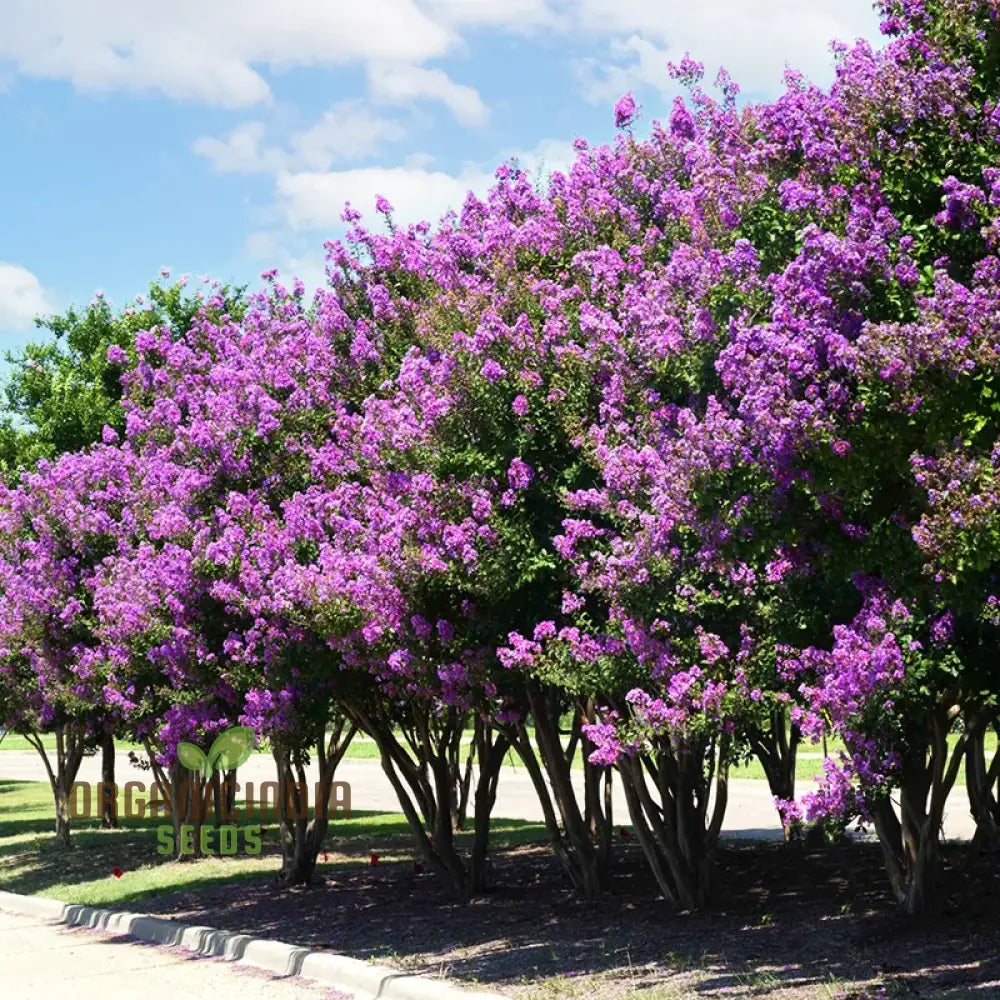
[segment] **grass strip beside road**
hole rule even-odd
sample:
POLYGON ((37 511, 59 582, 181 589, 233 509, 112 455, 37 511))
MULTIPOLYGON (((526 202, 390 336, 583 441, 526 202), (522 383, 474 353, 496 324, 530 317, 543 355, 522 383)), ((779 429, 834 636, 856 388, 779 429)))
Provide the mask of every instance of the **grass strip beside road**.
MULTIPOLYGON (((48 783, 0 779, 0 890, 57 898, 66 902, 100 906, 137 903, 161 894, 205 888, 231 882, 272 881, 280 868, 280 847, 276 820, 263 820, 262 849, 260 855, 237 854, 231 857, 208 857, 178 861, 158 853, 157 827, 171 825, 165 818, 122 819, 120 830, 101 830, 98 820, 73 820, 70 848, 54 843, 53 799, 48 783)), ((334 878, 351 867, 370 866, 372 851, 378 854, 380 864, 414 861, 413 838, 402 814, 353 812, 351 817, 332 820, 325 843, 327 858, 320 857, 319 874, 334 878)), ((490 843, 499 849, 546 840, 543 825, 519 820, 495 819, 490 843)), ((471 847, 471 833, 455 835, 463 849, 471 847)))

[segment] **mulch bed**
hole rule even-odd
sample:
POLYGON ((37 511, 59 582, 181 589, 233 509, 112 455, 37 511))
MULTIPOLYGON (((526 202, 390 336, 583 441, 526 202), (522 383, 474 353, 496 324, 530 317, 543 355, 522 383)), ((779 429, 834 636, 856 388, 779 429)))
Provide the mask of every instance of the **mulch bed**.
POLYGON ((620 845, 612 890, 598 903, 575 899, 549 851, 541 846, 511 848, 494 857, 494 889, 484 898, 458 903, 432 875, 415 873, 411 861, 370 865, 359 857, 324 866, 325 882, 310 888, 285 889, 260 881, 229 884, 152 898, 141 904, 148 912, 378 961, 406 969, 479 983, 518 997, 592 996, 614 998, 638 994, 658 999, 691 996, 798 998, 1000 997, 1000 899, 997 855, 980 859, 969 869, 962 848, 945 847, 940 915, 918 922, 899 917, 892 903, 877 846, 853 843, 813 848, 795 844, 726 845, 719 853, 717 899, 708 914, 676 914, 659 898, 635 845, 620 845))

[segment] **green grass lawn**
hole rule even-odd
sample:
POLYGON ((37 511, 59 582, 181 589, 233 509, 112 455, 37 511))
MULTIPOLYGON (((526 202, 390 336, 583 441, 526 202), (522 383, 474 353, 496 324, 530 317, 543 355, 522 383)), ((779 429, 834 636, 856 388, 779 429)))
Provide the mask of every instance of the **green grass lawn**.
MULTIPOLYGON (((7 732, 0 739, 0 751, 22 751, 36 752, 36 748, 25 737, 15 733, 7 732)), ((116 741, 116 750, 125 751, 131 750, 140 751, 144 749, 141 745, 124 741, 116 741)), ((43 747, 47 750, 56 750, 56 738, 54 734, 43 734, 41 738, 43 747)))
MULTIPOLYGON (((207 857, 179 862, 157 853, 157 828, 170 823, 161 819, 122 819, 121 830, 101 830, 97 820, 73 820, 70 848, 54 843, 54 809, 51 791, 46 783, 0 779, 0 890, 58 898, 66 902, 99 905, 132 903, 162 894, 246 880, 272 880, 281 866, 276 821, 265 819, 261 854, 255 856, 207 857), (122 877, 113 875, 117 867, 122 877)), ((326 841, 328 860, 320 860, 320 869, 328 874, 370 864, 370 852, 378 852, 381 862, 410 861, 415 855, 409 827, 401 814, 353 812, 350 818, 339 818, 331 822, 326 841)), ((499 819, 494 821, 491 843, 497 850, 546 839, 543 825, 524 821, 499 819)), ((471 845, 471 833, 456 835, 463 849, 471 845)))

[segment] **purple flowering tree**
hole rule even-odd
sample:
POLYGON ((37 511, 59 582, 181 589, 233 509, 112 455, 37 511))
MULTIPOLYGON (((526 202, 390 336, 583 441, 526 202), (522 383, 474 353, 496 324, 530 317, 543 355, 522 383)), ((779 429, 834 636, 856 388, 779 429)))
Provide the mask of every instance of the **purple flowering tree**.
POLYGON ((84 454, 63 456, 52 463, 40 462, 35 472, 25 474, 16 490, 1 489, 0 515, 4 521, 0 545, 0 667, 2 716, 6 727, 24 735, 42 757, 55 800, 57 840, 68 845, 70 834, 69 798, 83 755, 100 744, 113 716, 113 708, 105 702, 102 691, 115 654, 101 643, 94 630, 95 608, 92 585, 114 550, 117 517, 129 502, 129 481, 134 458, 111 446, 98 446, 84 454), (44 745, 43 736, 54 733, 57 745, 54 754, 44 745))

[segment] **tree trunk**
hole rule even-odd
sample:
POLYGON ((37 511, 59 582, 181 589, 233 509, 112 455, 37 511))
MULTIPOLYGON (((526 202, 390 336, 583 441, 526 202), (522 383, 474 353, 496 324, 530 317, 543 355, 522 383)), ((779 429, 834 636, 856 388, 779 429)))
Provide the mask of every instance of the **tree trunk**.
POLYGON ((533 722, 538 757, 525 725, 520 724, 512 741, 528 771, 540 800, 552 848, 577 891, 586 899, 596 899, 604 892, 607 881, 607 867, 592 839, 573 784, 570 763, 560 737, 557 692, 553 689, 545 689, 530 680, 525 688, 533 722), (549 779, 547 784, 541 768, 549 779))
POLYGON ((311 816, 308 809, 309 793, 302 756, 276 745, 274 752, 279 782, 278 802, 280 835, 282 850, 282 867, 278 877, 283 885, 310 885, 314 880, 317 861, 329 824, 329 799, 337 767, 345 754, 356 731, 355 725, 348 726, 344 718, 338 718, 328 738, 324 729, 317 737, 315 748, 319 774, 311 816))
POLYGON ((477 754, 479 761, 479 778, 476 784, 474 799, 474 835, 470 866, 470 893, 477 894, 489 889, 489 867, 488 854, 491 816, 495 802, 500 772, 508 745, 507 738, 500 733, 493 739, 493 728, 487 720, 478 719, 476 725, 477 754))
POLYGON ((974 855, 982 851, 991 851, 1000 845, 1000 804, 994 791, 1000 771, 1000 749, 996 751, 991 761, 987 762, 985 741, 988 729, 984 719, 977 713, 969 712, 966 716, 966 730, 968 737, 966 752, 966 784, 971 814, 976 823, 976 832, 970 846, 970 853, 974 855))
POLYGON ((675 748, 671 746, 660 747, 653 753, 624 759, 620 765, 624 790, 633 826, 651 872, 666 899, 682 910, 700 910, 706 906, 712 891, 714 871, 714 854, 727 802, 728 758, 728 741, 724 736, 716 753, 713 745, 675 748), (706 755, 713 761, 708 776, 703 769, 706 755), (709 812, 709 802, 714 782, 715 803, 709 812), (650 782, 658 792, 655 800, 649 789, 650 782))
POLYGON ((475 806, 475 826, 472 856, 468 864, 458 851, 455 837, 454 808, 456 789, 453 749, 464 730, 470 713, 451 708, 439 714, 431 705, 414 701, 410 706, 410 716, 402 728, 406 746, 397 739, 394 727, 400 722, 397 717, 377 706, 370 709, 353 704, 349 710, 353 721, 376 741, 379 751, 383 770, 393 787, 421 855, 431 870, 446 882, 457 897, 465 899, 486 886, 488 879, 488 861, 489 817, 495 800, 497 783, 505 746, 499 739, 491 743, 490 727, 485 723, 477 724, 476 733, 479 774, 472 796, 475 806))
POLYGON ((85 733, 83 727, 73 723, 65 723, 58 726, 55 731, 56 739, 55 770, 44 747, 41 737, 36 733, 25 734, 28 741, 40 755, 44 764, 53 794, 55 806, 55 829, 56 841, 66 847, 70 844, 71 819, 69 805, 73 787, 84 753, 84 741, 85 733))
MULTIPOLYGON (((583 751, 585 799, 585 818, 590 838, 596 846, 599 867, 603 870, 609 869, 613 844, 613 813, 612 808, 613 768, 590 764, 588 752, 583 751)), ((594 699, 588 699, 580 708, 578 719, 589 724, 596 722, 596 705, 594 699)))
MULTIPOLYGON (((776 706, 771 712, 770 725, 766 730, 758 730, 750 735, 751 746, 764 771, 772 797, 791 802, 795 797, 796 756, 801 737, 797 726, 789 722, 787 710, 776 706)), ((797 833, 789 827, 784 827, 786 839, 792 839, 797 833)))
POLYGON ((60 781, 55 790, 56 822, 56 840, 67 848, 70 844, 70 821, 68 801, 68 792, 60 781))
POLYGON ((115 790, 115 745, 113 733, 106 732, 102 740, 102 772, 101 782, 104 790, 101 806, 101 827, 107 829, 118 828, 118 820, 117 797, 115 790))
POLYGON ((468 815, 468 808, 472 787, 473 770, 475 765, 477 752, 479 745, 478 735, 480 726, 487 724, 477 718, 474 729, 473 739, 464 755, 464 767, 462 763, 462 752, 465 746, 460 740, 457 745, 456 758, 454 764, 454 779, 456 783, 456 797, 457 806, 453 820, 454 830, 459 831, 464 830, 468 815))
POLYGON ((148 739, 145 747, 156 786, 162 800, 166 803, 173 829, 174 841, 174 860, 182 861, 201 856, 200 834, 208 809, 208 798, 212 790, 212 782, 205 782, 200 772, 192 772, 175 761, 166 771, 156 760, 156 753, 148 739), (185 852, 182 840, 181 827, 193 826, 192 852, 185 852))
POLYGON ((923 745, 914 742, 903 760, 899 788, 900 809, 897 815, 889 798, 884 795, 869 803, 894 896, 902 912, 909 916, 924 915, 936 906, 936 884, 940 831, 946 799, 955 781, 965 753, 968 733, 960 734, 953 751, 949 751, 947 737, 957 713, 956 709, 939 707, 928 714, 923 745))

